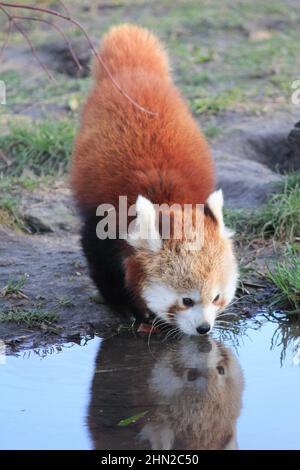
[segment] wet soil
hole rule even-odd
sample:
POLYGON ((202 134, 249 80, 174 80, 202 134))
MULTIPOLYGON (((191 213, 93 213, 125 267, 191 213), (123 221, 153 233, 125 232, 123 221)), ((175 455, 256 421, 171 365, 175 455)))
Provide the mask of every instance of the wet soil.
POLYGON ((79 338, 80 334, 88 334, 97 330, 102 331, 121 321, 117 314, 113 315, 108 306, 97 304, 94 299, 95 291, 89 278, 86 265, 80 249, 78 235, 65 234, 61 237, 48 235, 38 236, 27 236, 4 229, 0 229, 1 242, 0 249, 0 284, 3 288, 10 279, 19 279, 24 275, 28 276, 22 291, 25 296, 0 296, 0 311, 5 312, 17 308, 28 311, 38 309, 44 312, 54 312, 57 316, 57 321, 51 325, 46 323, 38 328, 32 328, 25 325, 7 322, 0 324, 0 339, 6 342, 12 349, 56 342, 61 338, 79 338))

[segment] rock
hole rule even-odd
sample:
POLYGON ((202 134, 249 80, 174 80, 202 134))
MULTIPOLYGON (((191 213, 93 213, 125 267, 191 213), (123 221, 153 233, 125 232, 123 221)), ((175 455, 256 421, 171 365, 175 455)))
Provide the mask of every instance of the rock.
POLYGON ((34 232, 54 232, 58 230, 64 230, 69 231, 76 226, 77 222, 76 217, 72 214, 71 210, 67 208, 64 204, 60 203, 47 203, 45 204, 41 204, 31 207, 25 211, 24 216, 25 221, 34 232))
POLYGON ((241 130, 234 131, 227 139, 222 142, 222 149, 228 153, 232 153, 243 158, 258 162, 266 166, 275 172, 284 173, 294 171, 300 169, 300 130, 297 123, 293 129, 288 131, 284 130, 257 131, 257 132, 241 130))
POLYGON ((295 124, 294 129, 291 130, 287 138, 287 142, 289 147, 290 155, 292 155, 293 161, 293 169, 298 170, 300 169, 300 121, 295 124))
POLYGON ((218 184, 224 191, 226 207, 237 208, 255 208, 264 204, 271 193, 277 192, 286 177, 282 175, 300 169, 300 125, 299 121, 294 126, 290 123, 282 124, 257 120, 253 125, 241 125, 235 128, 228 134, 218 141, 213 147, 213 153, 215 158, 218 184))
POLYGON ((227 154, 220 151, 214 151, 216 166, 218 186, 223 189, 225 202, 225 206, 231 208, 253 208, 261 206, 266 202, 268 195, 277 191, 284 180, 283 176, 275 173, 263 164, 227 154))
POLYGON ((52 42, 36 48, 38 54, 41 54, 42 59, 49 69, 69 76, 79 78, 88 76, 90 73, 90 63, 92 52, 85 38, 78 38, 69 40, 74 52, 81 66, 80 70, 71 53, 69 46, 64 41, 52 42))

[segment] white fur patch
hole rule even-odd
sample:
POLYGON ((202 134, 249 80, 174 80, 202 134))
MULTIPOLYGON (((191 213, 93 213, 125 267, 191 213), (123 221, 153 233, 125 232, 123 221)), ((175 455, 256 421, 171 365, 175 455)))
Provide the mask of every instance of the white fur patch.
POLYGON ((216 218, 217 221, 219 225, 220 231, 221 234, 228 238, 232 237, 234 234, 234 232, 225 226, 223 218, 223 208, 224 202, 223 193, 221 189, 211 193, 206 202, 209 207, 216 218))
POLYGON ((135 229, 132 231, 129 230, 128 239, 128 243, 137 248, 146 247, 152 251, 156 252, 160 250, 162 245, 162 241, 157 227, 157 217, 155 207, 151 202, 151 201, 144 197, 139 195, 136 202, 136 207, 137 217, 135 223, 135 229))
POLYGON ((203 308, 199 302, 200 300, 200 295, 198 291, 192 291, 184 293, 179 293, 165 284, 156 282, 146 287, 143 292, 143 297, 149 309, 159 317, 168 322, 169 322, 168 312, 171 306, 176 303, 180 304, 183 297, 188 297, 194 300, 197 303, 192 307, 188 308, 175 314, 175 322, 181 331, 188 335, 198 335, 197 329, 202 323, 207 322, 211 325, 212 329, 216 317, 217 307, 213 304, 203 308))
POLYGON ((150 285, 145 288, 143 292, 143 297, 147 304, 148 308, 158 316, 167 321, 168 315, 168 311, 171 306, 177 301, 178 295, 176 291, 166 285, 162 283, 157 282, 150 285))
POLYGON ((225 294, 226 304, 230 303, 234 297, 237 286, 238 277, 238 273, 237 271, 233 273, 228 282, 225 288, 225 294))
POLYGON ((211 193, 207 200, 207 204, 213 213, 220 225, 220 226, 223 225, 223 214, 222 212, 224 200, 223 197, 223 193, 221 189, 211 193))
POLYGON ((198 327, 205 322, 208 322, 212 328, 216 317, 217 311, 217 307, 213 304, 203 307, 200 305, 196 305, 177 315, 176 316, 176 323, 180 330, 189 335, 198 335, 197 328, 198 327))
POLYGON ((171 450, 174 442, 175 434, 174 429, 172 429, 170 424, 166 423, 165 425, 158 426, 154 423, 149 423, 144 426, 139 435, 139 436, 142 441, 150 442, 150 448, 153 450, 171 450))
POLYGON ((176 375, 174 372, 172 365, 167 362, 163 360, 157 363, 153 368, 151 376, 150 385, 155 394, 159 394, 166 398, 170 398, 181 392, 184 387, 184 384, 182 378, 176 375))
POLYGON ((219 361, 221 357, 220 351, 217 345, 214 340, 210 337, 207 338, 212 347, 210 351, 204 353, 199 351, 199 345, 197 341, 194 341, 189 338, 184 337, 181 341, 180 348, 177 353, 178 362, 182 367, 189 368, 195 368, 204 369, 209 368, 214 369, 219 361))

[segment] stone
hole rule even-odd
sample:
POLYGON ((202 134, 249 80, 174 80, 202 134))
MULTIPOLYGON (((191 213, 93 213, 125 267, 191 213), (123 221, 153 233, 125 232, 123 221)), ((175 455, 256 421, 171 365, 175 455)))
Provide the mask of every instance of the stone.
POLYGON ((225 200, 225 207, 236 208, 256 208, 263 205, 271 194, 278 191, 284 182, 287 174, 300 169, 300 122, 280 124, 271 122, 263 122, 259 120, 251 125, 241 124, 228 133, 213 146, 213 152, 215 160, 218 186, 223 189, 225 200))
POLYGON ((47 203, 29 207, 25 212, 24 217, 25 221, 34 232, 54 232, 58 230, 64 230, 69 231, 76 226, 77 220, 76 218, 68 207, 61 203, 53 204, 55 203, 47 203))
POLYGON ((243 208, 256 208, 262 206, 266 201, 269 195, 277 191, 284 181, 285 177, 274 172, 266 166, 260 163, 236 156, 224 153, 221 151, 214 152, 216 166, 217 178, 217 186, 223 189, 225 203, 225 207, 236 209, 243 208))

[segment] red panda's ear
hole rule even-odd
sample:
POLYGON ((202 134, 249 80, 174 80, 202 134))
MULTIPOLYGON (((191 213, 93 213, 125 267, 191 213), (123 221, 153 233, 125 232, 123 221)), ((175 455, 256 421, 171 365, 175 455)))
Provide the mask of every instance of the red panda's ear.
POLYGON ((233 236, 234 232, 227 228, 224 223, 223 214, 223 206, 224 202, 223 193, 221 189, 211 193, 206 202, 207 205, 213 214, 218 224, 220 231, 221 234, 229 238, 233 236))
POLYGON ((139 195, 136 202, 136 210, 137 216, 134 222, 134 227, 129 226, 127 242, 135 248, 145 248, 155 252, 160 250, 162 245, 162 241, 159 233, 157 219, 158 221, 157 213, 154 205, 146 198, 140 195, 139 195))

